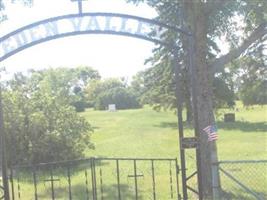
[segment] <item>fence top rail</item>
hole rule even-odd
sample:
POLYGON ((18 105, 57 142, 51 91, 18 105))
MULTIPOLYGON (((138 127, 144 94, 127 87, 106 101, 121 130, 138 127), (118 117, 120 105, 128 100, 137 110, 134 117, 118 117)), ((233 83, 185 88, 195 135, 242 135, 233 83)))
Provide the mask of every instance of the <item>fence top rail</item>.
POLYGON ((132 160, 140 161, 144 161, 148 160, 153 161, 151 160, 156 161, 174 161, 178 159, 176 158, 109 158, 102 157, 98 158, 93 158, 96 160, 130 160, 134 161, 132 160))
POLYGON ((77 164, 82 164, 95 161, 135 161, 172 161, 177 162, 177 158, 118 158, 114 158, 96 157, 90 157, 92 158, 81 159, 71 160, 55 162, 41 163, 33 165, 26 165, 28 164, 22 165, 18 165, 12 166, 10 167, 14 169, 17 168, 34 168, 50 166, 69 166, 77 164))
POLYGON ((236 164, 241 163, 239 164, 243 163, 245 164, 246 163, 267 163, 267 160, 223 160, 225 161, 220 161, 216 163, 213 164, 236 164))

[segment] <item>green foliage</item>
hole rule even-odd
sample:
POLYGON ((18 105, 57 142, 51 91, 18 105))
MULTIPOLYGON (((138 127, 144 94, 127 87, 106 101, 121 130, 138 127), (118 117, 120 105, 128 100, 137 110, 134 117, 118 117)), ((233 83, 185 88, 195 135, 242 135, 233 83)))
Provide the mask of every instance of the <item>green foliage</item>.
POLYGON ((267 81, 263 81, 265 82, 256 82, 252 85, 246 85, 244 89, 241 91, 240 92, 240 98, 244 104, 245 105, 249 106, 250 105, 257 105, 255 104, 263 105, 267 104, 267 81))
POLYGON ((95 107, 98 110, 103 110, 107 109, 108 105, 111 104, 115 104, 117 109, 125 109, 140 108, 140 106, 135 96, 125 88, 121 87, 117 87, 104 91, 98 95, 96 100, 95 107))
POLYGON ((69 105, 68 89, 61 87, 61 83, 65 83, 65 78, 60 73, 56 77, 52 70, 49 71, 40 73, 34 73, 30 76, 25 76, 21 74, 15 75, 15 78, 5 84, 3 90, 3 98, 5 126, 7 136, 9 157, 12 164, 23 163, 36 163, 63 160, 67 160, 82 157, 85 149, 94 147, 90 141, 90 134, 92 131, 90 124, 76 113, 73 107, 69 105))
POLYGON ((71 104, 74 108, 75 107, 76 112, 84 112, 86 107, 88 107, 88 104, 85 104, 87 103, 81 100, 78 100, 76 101, 71 104))
POLYGON ((125 81, 121 79, 109 78, 111 79, 101 80, 94 80, 90 82, 89 83, 86 88, 85 92, 86 97, 89 102, 95 109, 102 110, 107 109, 108 105, 111 104, 116 104, 116 108, 118 109, 139 108, 140 106, 137 100, 136 96, 130 89, 127 85, 127 84, 122 81, 125 81))
POLYGON ((267 83, 266 79, 267 73, 267 58, 265 54, 263 49, 266 49, 266 44, 261 44, 261 45, 256 47, 256 48, 252 46, 249 50, 248 55, 246 55, 242 58, 238 59, 231 64, 229 68, 234 75, 235 90, 236 90, 239 96, 245 106, 249 106, 258 104, 260 105, 267 104, 267 83))
POLYGON ((50 85, 51 92, 56 95, 63 97, 62 99, 63 103, 71 105, 75 107, 76 111, 80 112, 84 111, 87 106, 88 108, 88 103, 85 98, 84 93, 84 89, 88 82, 100 79, 100 76, 98 72, 90 67, 82 66, 75 68, 63 68, 49 69, 38 71, 31 70, 33 85, 39 85, 33 82, 36 81, 40 81, 39 87, 43 87, 43 84, 47 84, 50 85))
MULTIPOLYGON (((220 37, 225 36, 232 48, 236 48, 256 27, 263 23, 266 23, 267 15, 267 5, 264 0, 257 0, 253 1, 247 0, 228 1, 222 2, 210 0, 206 1, 194 1, 168 0, 164 1, 152 0, 127 0, 136 4, 144 2, 154 8, 159 13, 157 19, 171 25, 181 26, 181 21, 177 16, 181 13, 178 9, 183 8, 185 20, 185 26, 190 26, 193 31, 192 19, 194 18, 193 14, 198 15, 198 12, 204 12, 208 15, 207 22, 207 29, 203 30, 207 36, 206 44, 202 45, 207 47, 207 53, 205 62, 209 62, 217 58, 221 50, 218 46, 217 41, 220 37), (185 10, 190 8, 193 10, 185 10)), ((149 103, 158 109, 162 108, 171 108, 175 107, 175 103, 174 86, 175 82, 174 73, 170 64, 166 61, 169 56, 169 50, 162 46, 154 49, 154 55, 147 60, 155 67, 138 74, 133 83, 140 98, 143 103, 149 103), (139 81, 141 86, 137 86, 139 81)), ((234 95, 234 83, 233 74, 226 73, 224 69, 208 75, 210 75, 209 80, 213 88, 213 104, 215 108, 227 105, 233 105, 234 95)), ((186 54, 188 43, 187 39, 181 35, 176 34, 169 31, 162 35, 162 40, 170 42, 175 40, 177 44, 182 43, 182 49, 178 51, 178 55, 182 61, 181 64, 183 66, 182 71, 183 94, 186 102, 190 101, 190 93, 188 89, 190 86, 189 82, 188 69, 189 63, 186 58, 186 54)), ((259 49, 260 44, 264 43, 267 37, 263 37, 261 40, 257 40, 254 44, 254 49, 259 49)), ((259 96, 262 102, 264 98, 259 96)), ((264 84, 260 84, 263 89, 264 84)), ((243 53, 248 55, 248 52, 243 53)), ((257 54, 255 57, 259 57, 257 54)))
POLYGON ((101 77, 98 71, 95 70, 90 67, 84 66, 80 66, 71 70, 74 74, 75 76, 76 74, 77 80, 79 80, 82 84, 84 86, 86 86, 90 80, 99 80, 101 77))
POLYGON ((112 78, 111 78, 104 81, 100 80, 93 80, 88 83, 85 89, 85 92, 86 98, 89 104, 93 107, 95 106, 97 97, 102 93, 109 90, 113 88, 120 87, 124 87, 123 83, 118 79, 112 78))
POLYGON ((137 95, 143 105, 148 104, 154 107, 154 109, 158 110, 162 108, 169 109, 176 108, 175 87, 175 82, 173 73, 174 73, 171 65, 169 60, 165 60, 165 67, 160 66, 162 65, 157 65, 144 71, 139 72, 133 79, 132 84, 131 82, 132 89, 137 95))
POLYGON ((213 95, 214 93, 213 103, 214 107, 218 109, 218 108, 227 107, 233 107, 235 104, 235 97, 232 80, 231 79, 231 74, 227 73, 221 73, 223 74, 218 74, 213 80, 213 95))
MULTIPOLYGON (((133 91, 137 94, 139 99, 142 104, 149 104, 154 107, 155 110, 166 109, 176 109, 175 82, 175 78, 174 71, 171 65, 166 63, 164 67, 157 65, 144 71, 140 72, 133 78, 132 87, 133 91)), ((219 73, 214 77, 212 85, 213 85, 213 102, 215 108, 220 108, 226 106, 233 105, 235 98, 232 79, 232 75, 229 73, 222 72, 224 73, 219 73)), ((185 97, 189 97, 185 100, 189 101, 190 94, 186 86, 186 77, 182 77, 183 81, 182 92, 181 94, 185 97)))

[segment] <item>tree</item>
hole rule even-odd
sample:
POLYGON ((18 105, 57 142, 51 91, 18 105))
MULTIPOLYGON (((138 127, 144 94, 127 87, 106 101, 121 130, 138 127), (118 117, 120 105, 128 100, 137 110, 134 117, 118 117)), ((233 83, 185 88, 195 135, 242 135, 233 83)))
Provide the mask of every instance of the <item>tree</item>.
POLYGON ((98 72, 90 67, 84 66, 80 66, 75 68, 62 68, 46 69, 38 71, 32 70, 30 71, 32 78, 33 85, 39 85, 34 82, 38 81, 41 83, 41 87, 43 82, 50 85, 51 90, 57 95, 62 97, 62 102, 74 106, 77 112, 81 112, 85 110, 86 107, 88 107, 88 103, 86 101, 84 94, 84 89, 88 82, 93 80, 97 80, 101 78, 98 72))
POLYGON ((173 77, 174 71, 170 65, 166 62, 164 67, 161 65, 156 65, 143 71, 138 73, 137 75, 133 77, 133 80, 131 84, 132 90, 137 94, 140 101, 143 105, 148 104, 152 106, 156 110, 160 110, 161 108, 166 109, 171 109, 176 108, 175 89, 175 81, 173 77))
MULTIPOLYGON (((194 39, 194 65, 197 66, 196 75, 197 79, 195 84, 197 93, 197 104, 198 116, 193 116, 199 120, 200 131, 207 126, 216 123, 213 112, 212 91, 211 85, 216 73, 222 71, 226 64, 237 58, 242 54, 246 53, 246 51, 251 45, 263 41, 259 39, 266 39, 266 31, 267 27, 266 16, 267 6, 264 0, 254 0, 256 1, 244 0, 231 1, 225 0, 188 0, 184 1, 178 0, 168 0, 164 1, 152 0, 143 0, 156 9, 159 15, 158 19, 172 25, 177 25, 178 21, 177 17, 179 12, 179 7, 183 8, 185 19, 185 26, 193 33, 194 39), (231 48, 229 52, 222 56, 210 55, 210 52, 217 49, 216 38, 227 35, 227 41, 231 44, 231 48), (236 23, 236 16, 242 21, 241 25, 236 23), (243 30, 242 34, 239 33, 242 28, 243 30)), ((218 175, 218 171, 212 170, 212 163, 217 161, 217 150, 215 142, 209 143, 205 134, 200 134, 200 144, 202 183, 202 193, 204 199, 210 199, 218 197, 212 190, 213 186, 217 187, 219 183, 212 182, 218 175)), ((184 37, 176 37, 175 42, 182 42, 185 53, 190 42, 184 37)), ((160 61, 166 51, 161 46, 155 54, 160 61)), ((142 0, 128 0, 137 3, 142 0)), ((185 66, 188 66, 188 60, 184 61, 185 66)), ((170 40, 169 36, 162 39, 170 40)), ((176 36, 174 33, 169 35, 176 36)))
POLYGON ((70 70, 77 76, 77 80, 84 86, 86 86, 87 85, 89 81, 94 80, 100 80, 101 78, 101 77, 98 71, 93 69, 93 68, 86 66, 80 66, 78 67, 70 70))
POLYGON ((42 79, 35 74, 29 77, 22 74, 17 74, 14 79, 8 82, 4 85, 3 98, 5 127, 7 138, 7 144, 10 159, 9 164, 27 164, 63 160, 68 160, 76 158, 81 158, 85 149, 89 148, 93 148, 90 138, 92 129, 89 123, 75 112, 74 108, 69 105, 62 95, 62 90, 55 92, 53 85, 48 78, 42 79))
POLYGON ((267 104, 267 83, 266 79, 267 71, 267 56, 263 54, 266 44, 261 44, 256 50, 254 47, 250 49, 248 54, 232 62, 229 68, 234 75, 234 80, 236 84, 236 90, 240 98, 245 106, 248 106, 257 104, 262 105, 267 104))
POLYGON ((117 109, 122 109, 139 108, 140 106, 135 95, 131 92, 129 87, 121 80, 113 78, 109 78, 111 79, 101 80, 96 80, 89 82, 89 83, 86 89, 86 96, 91 105, 93 105, 95 109, 102 110, 106 109, 107 108, 109 104, 116 104, 117 109))
POLYGON ((96 100, 95 107, 98 110, 103 110, 107 109, 109 104, 115 104, 117 109, 129 109, 140 108, 140 105, 137 100, 135 96, 125 88, 120 87, 117 87, 104 91, 98 95, 96 100))
MULTIPOLYGON (((133 78, 131 85, 133 91, 137 94, 139 99, 142 104, 150 104, 155 110, 166 109, 177 109, 176 106, 177 104, 175 94, 175 75, 173 65, 169 64, 165 64, 164 67, 161 62, 159 65, 156 65, 150 68, 138 73, 133 78)), ((235 98, 232 77, 231 73, 222 72, 217 74, 213 81, 212 85, 213 89, 213 105, 216 109, 221 107, 228 106, 233 104, 235 98)), ((186 97, 184 102, 187 113, 186 120, 187 118, 187 122, 191 122, 192 118, 192 109, 190 103, 190 97, 191 97, 189 89, 186 83, 186 72, 183 72, 182 82, 183 84, 181 88, 183 96, 186 97)))

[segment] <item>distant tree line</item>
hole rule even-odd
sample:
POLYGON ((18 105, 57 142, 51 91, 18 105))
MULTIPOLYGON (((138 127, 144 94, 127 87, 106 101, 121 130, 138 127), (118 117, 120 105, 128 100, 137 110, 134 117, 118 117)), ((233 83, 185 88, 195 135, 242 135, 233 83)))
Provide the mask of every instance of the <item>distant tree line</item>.
POLYGON ((94 80, 89 83, 85 90, 86 98, 91 106, 95 108, 97 110, 103 110, 107 109, 108 105, 111 104, 115 104, 117 109, 129 109, 140 108, 141 106, 137 99, 137 95, 133 92, 130 85, 129 87, 122 77, 122 79, 109 78, 111 79, 101 80, 94 80))

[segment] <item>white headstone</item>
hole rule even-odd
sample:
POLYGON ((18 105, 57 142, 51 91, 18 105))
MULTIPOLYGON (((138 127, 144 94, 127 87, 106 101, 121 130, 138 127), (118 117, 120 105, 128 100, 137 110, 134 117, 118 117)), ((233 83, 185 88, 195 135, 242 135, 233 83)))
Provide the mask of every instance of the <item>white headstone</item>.
POLYGON ((108 107, 108 111, 113 112, 117 111, 116 110, 116 105, 114 104, 109 104, 108 107))

